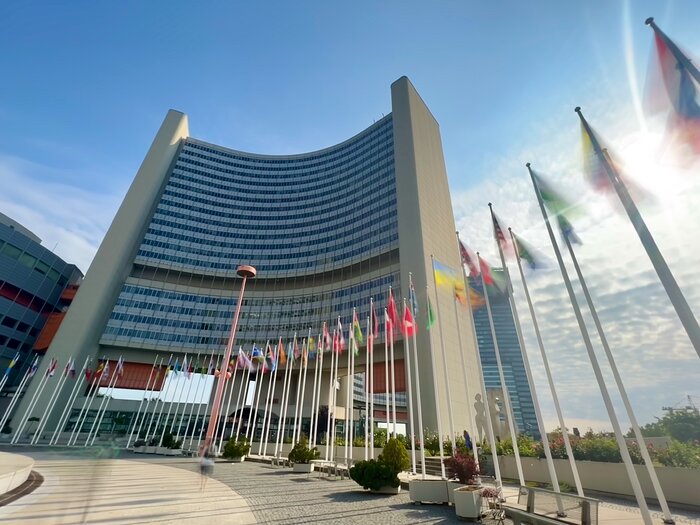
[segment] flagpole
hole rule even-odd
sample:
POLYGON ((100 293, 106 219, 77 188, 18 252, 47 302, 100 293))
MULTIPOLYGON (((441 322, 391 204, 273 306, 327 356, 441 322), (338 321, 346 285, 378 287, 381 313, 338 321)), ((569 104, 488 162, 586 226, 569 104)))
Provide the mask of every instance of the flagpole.
POLYGON ((389 387, 389 367, 388 346, 389 332, 390 330, 388 317, 386 308, 384 308, 384 316, 385 332, 384 336, 385 376, 385 403, 386 409, 387 431, 387 439, 391 438, 391 417, 389 387))
MULTIPOLYGON (((495 229, 497 220, 493 210, 492 203, 488 203, 500 258, 507 283, 507 287, 506 294, 510 303, 513 320, 526 374, 526 377, 534 405, 536 419, 540 434, 551 481, 554 492, 560 493, 559 481, 554 465, 548 438, 534 381, 532 376, 532 372, 524 340, 520 321, 515 300, 512 282, 505 258, 502 246, 495 229)), ((558 511, 560 515, 564 514, 563 506, 560 498, 557 498, 558 511)), ((505 235, 503 239, 505 243, 505 235)))
POLYGON ((516 260, 528 305, 540 351, 556 412, 570 466, 573 476, 578 495, 582 497, 584 496, 583 488, 580 479, 579 474, 562 411, 554 383, 539 327, 522 266, 518 246, 513 233, 509 227, 510 236, 516 251, 516 260))
POLYGON ((156 355, 151 369, 149 375, 143 395, 140 402, 129 433, 129 437, 126 444, 125 448, 128 449, 131 443, 132 438, 140 417, 143 403, 147 396, 148 390, 150 386, 154 371, 158 360, 158 356, 156 355))
POLYGON ((4 426, 20 397, 17 393, 21 392, 27 382, 30 378, 29 374, 32 369, 38 362, 38 356, 36 356, 34 361, 30 367, 26 371, 16 390, 16 392, 6 410, 0 422, 0 430, 4 428, 4 426))
MULTIPOLYGON (((303 414, 303 407, 304 403, 306 379, 308 374, 309 344, 311 336, 311 329, 309 328, 306 340, 302 343, 302 351, 300 357, 301 358, 298 383, 301 384, 301 390, 297 387, 297 393, 295 403, 295 420, 292 438, 292 443, 295 445, 300 438, 302 432, 303 414), (302 377, 302 368, 303 370, 303 380, 302 377)), ((291 388, 291 372, 290 375, 290 384, 289 388, 291 388)), ((309 430, 311 432, 311 425, 309 430)))
MULTIPOLYGON (((206 418, 206 414, 211 396, 211 391, 206 398, 206 402, 197 404, 197 409, 190 439, 188 446, 188 450, 192 450, 192 445, 198 424, 200 430, 200 434, 197 447, 198 449, 206 418), (205 406, 204 413, 202 417, 202 422, 200 426, 199 423, 199 419, 202 406, 203 404, 205 406)), ((214 364, 214 357, 215 349, 212 348, 209 362, 207 366, 207 371, 204 377, 200 379, 204 381, 203 388, 203 394, 206 389, 209 376, 212 376, 218 365, 218 355, 217 358, 217 365, 214 364)), ((190 426, 191 418, 191 413, 188 421, 188 427, 190 426)), ((191 412, 193 412, 194 407, 193 405, 191 412)), ((212 387, 214 386, 212 380, 212 387)))
POLYGON ((102 366, 102 368, 99 372, 99 377, 98 379, 97 367, 95 372, 92 376, 92 381, 89 387, 81 408, 74 428, 68 441, 67 446, 74 446, 78 439, 91 407, 103 376, 105 367, 107 367, 107 371, 109 374, 109 364, 110 360, 106 359, 102 366))
MULTIPOLYGON (((294 361, 294 342, 288 344, 288 356, 284 371, 283 386, 280 404, 280 413, 278 418, 277 427, 273 457, 278 457, 278 452, 280 448, 280 443, 283 439, 282 435, 284 431, 286 415, 288 408, 288 404, 287 393, 291 367, 293 367, 294 361)), ((294 335, 294 340, 296 340, 296 331, 294 335)))
POLYGON ((570 255, 585 298, 602 344, 606 356, 630 422, 655 493, 664 514, 664 523, 675 523, 669 508, 647 448, 646 442, 642 434, 636 417, 611 350, 601 322, 574 252, 572 245, 568 237, 564 235, 564 240, 570 255))
MULTIPOLYGON (((185 415, 187 411, 188 400, 192 390, 192 386, 195 381, 192 376, 197 373, 194 364, 194 360, 190 359, 184 372, 187 385, 187 390, 184 396, 184 401, 182 401, 182 411, 180 414, 180 401, 178 402, 172 424, 171 425, 171 433, 175 430, 176 434, 174 439, 176 443, 179 439, 185 415), (179 422, 176 423, 179 414, 180 416, 179 422), (194 370, 190 373, 190 369, 194 370)), ((199 361, 200 354, 198 352, 197 357, 197 361, 199 361)), ((185 389, 183 386, 183 393, 185 389)))
MULTIPOLYGON (((99 430, 112 397, 117 380, 117 378, 115 378, 111 386, 110 386, 105 394, 105 403, 104 408, 101 413, 94 433, 90 442, 90 446, 92 446, 99 432, 99 430)), ((115 371, 117 376, 121 376, 123 373, 123 366, 124 362, 120 355, 121 365, 121 369, 118 365, 115 371)))
POLYGON ((353 343, 353 326, 351 321, 349 329, 347 365, 346 386, 345 407, 344 428, 344 456, 345 464, 349 465, 348 458, 349 460, 348 454, 351 450, 348 442, 350 438, 349 433, 349 418, 351 394, 352 387, 351 380, 351 370, 352 355, 355 348, 351 348, 353 343))
MULTIPOLYGON (((500 353, 490 302, 488 290, 485 281, 484 273, 482 270, 481 277, 482 287, 484 294, 491 334, 494 346, 494 352, 505 405, 507 419, 516 462, 520 485, 525 486, 522 466, 517 439, 517 430, 514 419, 508 386, 505 380, 500 353)), ((483 264, 479 252, 476 253, 481 268, 483 264)), ((486 403, 489 402, 487 397, 486 403)))
MULTIPOLYGON (((403 323, 404 338, 405 370, 407 398, 409 416, 410 434, 407 430, 407 438, 410 439, 411 445, 412 475, 416 475, 417 471, 416 466, 415 433, 413 406, 411 371, 410 345, 406 323, 405 315, 407 307, 406 301, 404 297, 403 302, 403 306, 404 318, 403 323)), ((416 329, 415 320, 412 315, 413 325, 412 329, 415 334, 416 329)), ((409 280, 411 279, 409 272, 409 280)))
POLYGON ((238 362, 236 358, 233 374, 230 371, 231 358, 228 363, 222 363, 222 370, 219 377, 219 381, 225 381, 221 399, 220 409, 222 409, 227 402, 229 403, 225 410, 223 410, 223 414, 220 413, 215 425, 211 445, 216 452, 217 456, 221 454, 221 437, 225 428, 227 418, 229 413, 230 405, 230 401, 234 387, 235 376, 238 362), (217 438, 220 444, 217 447, 217 438), (232 376, 229 378, 229 373, 232 376))
MULTIPOLYGON (((330 439, 331 431, 330 433, 331 415, 331 405, 333 398, 333 389, 334 385, 333 378, 334 367, 335 357, 335 352, 333 348, 331 348, 331 360, 329 382, 328 399, 327 422, 326 440, 325 453, 325 460, 329 461, 330 443, 330 439)), ((325 346, 325 328, 324 330, 324 348, 325 346)), ((335 331, 334 329, 333 341, 335 341, 335 331)))
POLYGON ((29 444, 33 445, 37 442, 46 425, 46 419, 48 414, 50 414, 53 409, 56 399, 57 394, 62 388, 68 375, 68 369, 70 368, 72 360, 72 356, 70 356, 63 373, 59 378, 46 406, 40 418, 39 424, 29 444))
MULTIPOLYGON (((483 371, 479 341, 476 335, 476 329, 471 299, 471 291, 466 271, 464 265, 465 261, 463 256, 461 266, 465 289, 467 294, 467 306, 469 314, 468 318, 470 323, 472 338, 476 354, 477 373, 479 378, 480 394, 483 398, 483 404, 485 408, 486 430, 487 437, 491 451, 495 477, 498 489, 502 492, 503 486, 499 463, 491 413, 491 409, 486 390, 485 380, 483 371)), ((456 233, 458 245, 461 254, 462 248, 458 230, 456 233)), ((475 413, 475 417, 474 422, 477 423, 476 419, 479 414, 476 403, 474 403, 475 413)), ((478 457, 478 445, 474 445, 475 457, 478 457)), ((483 441, 480 433, 479 435, 479 441, 483 441)))
POLYGON ((192 443, 195 435, 201 409, 202 403, 200 399, 201 396, 200 391, 202 388, 206 389, 207 379, 209 375, 210 367, 213 360, 213 350, 210 356, 209 366, 207 365, 206 373, 202 373, 204 367, 200 367, 199 375, 195 391, 194 400, 190 408, 185 427, 185 432, 183 436, 183 443, 186 441, 189 433, 190 441, 187 447, 187 451, 191 450, 192 443), (195 404, 197 407, 197 412, 195 416, 195 404), (193 415, 195 418, 194 425, 192 422, 193 415))
POLYGON ((150 376, 145 389, 143 398, 146 402, 143 408, 143 414, 139 421, 140 408, 136 417, 126 448, 128 449, 131 444, 134 432, 136 433, 136 440, 138 440, 143 426, 143 424, 148 416, 148 411, 155 389, 155 385, 157 384, 160 374, 163 358, 156 356, 154 363, 154 367, 151 371, 155 370, 155 374, 153 377, 153 382, 150 381, 150 376), (150 396, 149 393, 149 388, 150 390, 150 396))
MULTIPOLYGON (((209 411, 212 400, 211 390, 209 396, 205 399, 207 399, 202 417, 202 423, 200 427, 197 445, 196 444, 196 449, 201 452, 200 448, 207 448, 205 447, 200 447, 204 433, 205 423, 207 423, 207 412, 209 411)), ((212 387, 214 390, 216 383, 217 385, 215 372, 219 369, 220 359, 221 361, 221 356, 217 355, 217 359, 214 367, 212 371, 213 380, 212 387)), ((210 423, 211 421, 211 416, 212 412, 210 410, 209 415, 210 423)), ((205 439, 205 445, 206 443, 206 437, 205 439)))
MULTIPOLYGON (((190 382, 185 396, 185 400, 180 420, 177 426, 177 430, 175 438, 175 442, 179 441, 181 431, 187 411, 188 400, 192 391, 192 386, 195 381, 194 376, 198 375, 197 371, 198 367, 194 366, 191 361, 189 367, 192 367, 193 372, 187 371, 186 376, 190 382)), ((189 426, 189 418, 183 434, 183 444, 186 439, 189 426)), ((196 399, 200 381, 197 381, 197 386, 195 390, 195 399, 196 399)), ((199 365, 201 355, 198 352, 197 357, 197 365, 199 365)), ((192 402, 192 407, 194 406, 194 402, 192 402)))
POLYGON ((354 333, 356 316, 355 315, 355 308, 353 308, 353 321, 350 329, 352 333, 353 344, 350 369, 350 377, 348 387, 350 400, 349 417, 349 436, 348 440, 349 444, 349 454, 350 454, 348 466, 353 462, 353 452, 354 432, 355 428, 354 421, 354 386, 355 364, 355 351, 359 352, 359 348, 354 333))
MULTIPOLYGON (((90 357, 88 356, 85 360, 82 368, 80 372, 81 376, 76 380, 68 398, 67 402, 62 411, 53 433, 49 441, 49 445, 55 444, 58 440, 57 436, 59 435, 69 416, 74 402, 77 397, 78 388, 81 383, 82 385, 83 376, 82 376, 88 364, 90 357)), ((2 424, 0 424, 0 428, 2 428, 2 424)))
MULTIPOLYGON (((255 436, 257 429, 258 414, 259 404, 260 399, 262 390, 262 383, 264 382, 265 376, 262 370, 259 370, 260 385, 256 384, 256 398, 255 409, 253 415, 252 428, 248 430, 251 432, 250 443, 252 444, 253 440, 255 436)), ((267 353, 267 345, 265 351, 267 353)), ((263 366, 267 365, 263 362, 263 366)), ((262 440, 262 433, 261 438, 262 440)))
POLYGON ((370 380, 368 393, 370 391, 370 414, 371 418, 370 433, 370 448, 369 446, 370 459, 374 459, 375 433, 375 410, 374 406, 375 402, 374 383, 374 355, 375 325, 378 321, 376 318, 376 314, 373 303, 373 299, 371 296, 370 301, 370 336, 367 341, 371 341, 370 347, 370 352, 372 355, 370 358, 370 380))
POLYGON ((366 352, 365 375, 364 380, 365 386, 364 390, 365 404, 364 438, 364 459, 366 462, 369 458, 369 434, 368 429, 370 421, 369 406, 369 368, 370 364, 369 347, 371 339, 370 330, 371 330, 370 319, 368 315, 367 322, 367 335, 366 352))
POLYGON ((668 36, 655 24, 653 17, 650 17, 645 20, 645 24, 650 26, 662 39, 676 59, 690 74, 694 78, 696 82, 700 83, 700 72, 668 36))
POLYGON ((312 391, 311 419, 310 424, 309 440, 312 448, 316 445, 316 437, 318 418, 316 412, 318 410, 317 399, 317 380, 319 373, 319 368, 322 364, 322 359, 323 354, 322 347, 318 345, 321 344, 321 337, 319 333, 316 346, 316 354, 314 370, 314 379, 312 391), (320 359, 321 363, 318 363, 320 359))
MULTIPOLYGON (((467 404, 467 415, 470 428, 472 423, 472 419, 470 405, 470 400, 468 384, 469 384, 467 372, 468 368, 465 351, 464 350, 461 331, 459 328, 459 313, 457 304, 459 299, 455 296, 453 303, 455 316, 455 320, 458 336, 458 343, 460 351, 460 355, 462 363, 462 367, 467 404)), ((473 456, 478 470, 479 466, 478 451, 473 454, 473 456)), ((465 287, 465 292, 467 301, 470 301, 469 289, 465 287)), ((465 438, 465 446, 468 451, 468 447, 465 438)))
MULTIPOLYGON (((230 382, 228 396, 227 400, 226 409, 221 425, 221 429, 219 435, 219 444, 217 450, 217 455, 220 455, 223 444, 227 421, 230 413, 230 407, 233 394, 238 367, 239 360, 237 356, 234 366, 234 370, 230 382)), ((239 353, 243 351, 239 345, 239 353)), ((227 369, 227 376, 228 374, 228 367, 227 369)), ((244 374, 241 372, 241 376, 244 374)))
MULTIPOLYGON (((184 388, 184 383, 182 387, 180 387, 180 383, 182 383, 180 376, 180 370, 178 370, 178 360, 176 357, 176 362, 174 368, 172 372, 177 378, 177 383, 174 388, 173 394, 173 398, 177 397, 178 401, 177 402, 179 406, 179 399, 180 401, 181 392, 184 388)), ((158 446, 162 446, 163 439, 167 428, 174 402, 172 399, 168 404, 168 408, 165 419, 164 418, 162 431, 160 436, 158 446)), ((184 358, 185 362, 187 358, 187 354, 185 354, 184 358)), ((171 425, 170 432, 172 429, 172 423, 171 425)), ((179 365, 181 369, 183 365, 179 365)), ((159 420, 160 422, 160 415, 159 420)))
MULTIPOLYGON (((431 309, 429 295, 429 288, 426 284, 426 290, 427 310, 429 319, 428 323, 429 337, 431 348, 430 354, 431 358, 431 364, 433 372, 433 381, 432 381, 434 392, 436 416, 438 431, 438 437, 441 471, 441 476, 443 480, 447 479, 445 467, 444 447, 444 437, 441 416, 439 391, 437 384, 437 364, 435 358, 435 352, 432 351, 432 330, 430 330, 430 313, 431 309)), ((434 260, 431 254, 431 260, 433 275, 435 275, 434 260)), ((422 443, 422 450, 426 443, 422 443)), ((425 470, 425 462, 423 462, 423 467, 425 470)), ((437 286, 436 288, 436 298, 437 296, 437 286)))
MULTIPOLYGON (((166 382, 168 377, 172 377, 173 375, 178 378, 177 382, 174 386, 173 391, 173 399, 178 391, 179 383, 180 383, 177 369, 179 366, 179 357, 177 357, 172 369, 168 368, 166 372, 166 382)), ((168 420, 172 409, 173 402, 171 399, 168 403, 168 407, 166 416, 163 422, 163 426, 157 446, 161 446, 168 420)), ((165 399, 162 399, 162 404, 153 432, 153 436, 155 439, 161 420, 162 416, 165 411, 165 399)))
MULTIPOLYGON (((179 394, 177 398, 177 402, 175 406, 175 410, 172 421, 170 423, 170 427, 169 431, 171 435, 175 429, 175 425, 180 411, 180 407, 183 403, 182 398, 185 391, 186 384, 190 383, 189 384, 188 389, 188 394, 189 392, 189 388, 191 388, 191 379, 189 376, 189 368, 191 364, 191 359, 189 362, 187 359, 187 355, 186 355, 181 368, 181 372, 186 380, 183 383, 180 379, 178 382, 182 382, 182 386, 179 394)), ((186 407, 186 403, 187 395, 186 393, 184 404, 186 407)), ((178 434, 179 436, 179 429, 178 434)))
MULTIPOLYGON (((330 447, 331 456, 330 461, 334 461, 336 433, 336 418, 337 396, 336 384, 338 383, 338 370, 340 355, 340 351, 339 352, 335 359, 335 367, 333 376, 334 378, 332 385, 332 395, 333 411, 331 415, 331 427, 332 431, 331 440, 331 449, 330 447)), ((338 339, 338 346, 340 350, 340 343, 338 339)), ((338 334, 338 338, 340 339, 340 334, 338 334)))
POLYGON ((49 370, 53 364, 50 363, 39 383, 38 387, 31 399, 27 410, 24 417, 21 421, 21 423, 11 441, 11 444, 16 444, 21 436, 21 432, 23 431, 28 420, 38 401, 49 378, 49 370))
POLYGON ((416 382, 416 400, 415 404, 417 410, 418 428, 420 443, 421 474, 423 481, 426 477, 425 449, 423 419, 422 416, 422 399, 420 387, 420 379, 418 361, 417 332, 418 327, 417 314, 412 306, 417 303, 417 299, 415 295, 415 291, 412 280, 412 275, 409 271, 409 291, 412 295, 412 299, 409 303, 409 310, 413 319, 414 329, 412 334, 414 355, 412 359, 416 382))
POLYGON ((153 413, 147 429, 146 437, 146 441, 150 441, 150 439, 154 439, 163 413, 165 408, 165 402, 163 394, 166 392, 166 384, 171 371, 170 367, 171 365, 173 354, 171 353, 167 364, 164 371, 164 377, 162 386, 155 403, 153 413), (153 433, 151 436, 151 426, 155 418, 155 424, 153 427, 153 433), (161 403, 160 410, 158 410, 158 400, 161 403), (156 412, 158 412, 158 416, 156 420, 155 416, 156 412))
MULTIPOLYGON (((236 412, 238 421, 237 420, 236 429, 235 440, 238 441, 240 434, 240 429, 242 424, 243 416, 243 412, 245 408, 245 403, 248 395, 249 389, 250 378, 252 371, 252 359, 250 363, 248 363, 248 367, 245 382, 239 387, 240 405, 237 401, 237 408, 236 412)), ((252 357, 252 351, 250 357, 252 357)))
MULTIPOLYGON (((279 457, 284 441, 284 436, 285 432, 289 401, 289 396, 293 374, 293 367, 297 359, 294 354, 297 336, 295 331, 293 342, 290 347, 289 355, 291 359, 288 358, 285 368, 285 373, 282 397, 282 402, 283 410, 278 420, 276 441, 275 444, 274 457, 279 457)), ((297 427, 293 426, 293 436, 294 436, 297 427)), ((296 418, 297 404, 295 404, 295 424, 296 418)), ((300 363, 300 376, 302 367, 300 363)))
POLYGON ((613 427, 625 468, 631 484, 645 524, 652 525, 652 519, 637 476, 617 417, 594 350, 583 317, 560 252, 534 175, 529 162, 526 166, 530 175, 538 202, 562 275, 582 336, 605 406, 613 427))
MULTIPOLYGON (((267 450, 269 433, 272 416, 272 410, 274 398, 274 393, 279 367, 279 363, 281 347, 281 338, 280 338, 275 359, 275 369, 271 378, 271 393, 269 397, 269 408, 267 407, 264 421, 263 419, 265 433, 263 449, 263 457, 267 456, 266 452, 267 450)), ((270 388, 270 382, 267 387, 270 388)))
MULTIPOLYGON (((122 356, 120 356, 116 366, 108 383, 107 388, 103 396, 94 419, 90 430, 83 446, 86 447, 90 439, 93 435, 93 429, 96 435, 99 430, 99 426, 101 423, 103 415, 103 409, 106 409, 108 399, 113 390, 113 386, 120 371, 120 366, 123 366, 122 356)), ((90 444, 94 443, 94 438, 93 440, 90 444)), ((98 394, 99 392, 99 386, 98 388, 98 394)))
POLYGON ((575 111, 578 115, 596 154, 600 159, 611 182, 631 222, 634 227, 645 250, 687 334, 699 357, 700 357, 700 326, 649 230, 622 180, 610 161, 607 151, 603 150, 590 126, 582 114, 580 107, 576 107, 575 111))
POLYGON ((440 311, 438 289, 437 282, 435 276, 435 266, 434 257, 431 253, 431 262, 433 271, 433 275, 436 292, 436 307, 439 327, 440 329, 440 337, 442 360, 445 377, 445 384, 448 413, 448 420, 450 432, 450 442, 452 445, 452 456, 454 456, 456 448, 453 412, 449 376, 444 339, 444 332, 441 314, 440 311))
POLYGON ((394 437, 397 437, 397 421, 396 398, 395 370, 394 337, 394 329, 393 322, 389 319, 389 324, 391 325, 390 340, 389 338, 390 344, 391 374, 391 384, 392 406, 393 432, 394 437))

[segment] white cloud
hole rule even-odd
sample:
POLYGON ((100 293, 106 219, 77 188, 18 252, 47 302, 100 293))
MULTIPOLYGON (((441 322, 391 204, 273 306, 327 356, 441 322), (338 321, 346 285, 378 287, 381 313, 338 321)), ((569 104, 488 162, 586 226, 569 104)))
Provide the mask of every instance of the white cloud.
MULTIPOLYGON (((489 175, 476 187, 452 197, 458 227, 463 238, 495 266, 500 266, 487 207, 489 200, 503 221, 551 259, 552 269, 526 274, 558 391, 569 427, 588 423, 595 428, 611 428, 542 219, 525 166, 527 162, 568 194, 578 196, 586 211, 573 223, 584 244, 575 250, 638 420, 650 422, 664 405, 674 405, 687 394, 698 394, 697 379, 700 375, 700 362, 635 232, 615 197, 608 198, 591 192, 581 176, 578 127, 574 113, 539 126, 528 144, 519 146, 491 163, 489 175)), ((626 159, 630 174, 653 191, 655 203, 640 205, 644 218, 696 315, 700 312, 700 281, 696 278, 700 252, 696 240, 700 234, 700 185, 691 166, 680 169, 658 154, 660 135, 640 134, 629 121, 630 112, 610 106, 595 109, 595 126, 626 159)), ((548 428, 558 427, 532 325, 513 259, 508 261, 515 284, 516 299, 528 352, 548 428)), ((590 315, 583 314, 624 429, 628 423, 590 315)), ((575 272, 567 253, 563 253, 569 275, 575 281, 575 272)), ((577 282, 573 284, 585 313, 585 301, 577 282)))
MULTIPOLYGON (((67 262, 75 264, 85 273, 126 191, 95 191, 56 181, 68 179, 67 173, 19 158, 0 154, 0 180, 2 184, 0 195, 0 210, 39 236, 44 246, 58 254, 67 262)), ((98 178, 99 174, 95 173, 92 178, 98 178)))

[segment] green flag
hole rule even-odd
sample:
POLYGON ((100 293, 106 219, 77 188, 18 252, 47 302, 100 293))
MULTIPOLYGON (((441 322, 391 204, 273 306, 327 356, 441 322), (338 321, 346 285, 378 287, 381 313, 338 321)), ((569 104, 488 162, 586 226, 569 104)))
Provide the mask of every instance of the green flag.
POLYGON ((431 302, 429 296, 428 299, 428 309, 427 307, 428 312, 427 329, 430 330, 435 323, 435 315, 432 308, 431 302))

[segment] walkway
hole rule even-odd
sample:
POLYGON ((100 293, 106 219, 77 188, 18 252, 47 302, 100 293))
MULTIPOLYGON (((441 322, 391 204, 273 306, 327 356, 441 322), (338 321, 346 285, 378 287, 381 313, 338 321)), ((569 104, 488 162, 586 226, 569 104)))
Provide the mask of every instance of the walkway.
POLYGON ((210 478, 204 491, 200 492, 200 477, 196 470, 196 460, 190 460, 192 468, 186 470, 165 465, 105 457, 101 458, 68 456, 67 452, 33 452, 25 449, 20 452, 36 459, 34 469, 44 476, 44 483, 33 492, 0 508, 0 523, 31 525, 98 523, 103 524, 140 524, 147 523, 189 525, 214 523, 244 525, 256 523, 255 517, 244 500, 223 483, 210 478))

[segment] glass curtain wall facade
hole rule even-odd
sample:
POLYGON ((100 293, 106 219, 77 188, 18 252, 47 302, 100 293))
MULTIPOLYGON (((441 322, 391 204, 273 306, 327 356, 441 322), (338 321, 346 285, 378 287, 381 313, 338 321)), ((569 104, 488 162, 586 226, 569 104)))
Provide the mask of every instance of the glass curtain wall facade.
POLYGON ((301 340, 311 327, 314 338, 325 320, 332 332, 340 315, 344 330, 350 325, 353 307, 361 320, 368 316, 370 296, 383 307, 390 285, 399 298, 398 237, 392 120, 391 114, 348 141, 319 152, 292 156, 264 156, 238 152, 190 138, 184 140, 135 258, 100 339, 100 344, 182 352, 223 351, 228 339, 231 317, 237 298, 231 286, 238 263, 256 266, 259 278, 250 282, 235 342, 246 348, 282 338, 285 342, 298 333, 301 340))
POLYGON ((10 372, 2 393, 14 391, 33 359, 32 348, 49 314, 60 310, 60 296, 68 284, 78 282, 83 274, 73 265, 67 263, 40 244, 40 239, 4 215, 0 214, 0 379, 4 374, 11 360, 19 353, 18 359, 10 372))
MULTIPOLYGON (((488 289, 494 324, 505 379, 512 404, 515 422, 518 431, 539 438, 539 432, 532 397, 528 383, 510 304, 507 297, 491 285, 488 289)), ((486 307, 484 306, 474 311, 475 328, 480 352, 486 390, 497 393, 502 392, 495 354, 495 350, 486 307)), ((480 279, 470 279, 472 287, 482 295, 483 291, 480 279)), ((504 411, 499 415, 503 423, 506 419, 504 411)), ((504 273, 499 269, 493 269, 494 274, 504 273)), ((499 282, 505 282, 504 276, 499 282)))

